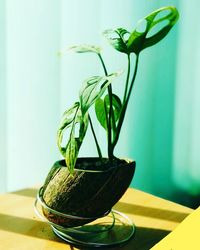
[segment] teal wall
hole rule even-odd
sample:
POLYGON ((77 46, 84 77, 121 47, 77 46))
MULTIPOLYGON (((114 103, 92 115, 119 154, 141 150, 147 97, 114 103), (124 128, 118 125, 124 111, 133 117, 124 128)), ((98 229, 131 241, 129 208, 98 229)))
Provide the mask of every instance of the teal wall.
POLYGON ((0 171, 1 175, 0 180, 0 191, 5 191, 6 189, 6 185, 7 165, 7 161, 6 156, 7 152, 6 147, 6 111, 5 113, 6 107, 6 75, 5 71, 6 67, 5 63, 6 61, 6 52, 5 54, 6 48, 6 36, 5 19, 6 15, 5 14, 5 5, 4 1, 0 1, 0 56, 0 107, 0 117, 1 115, 0 124, 0 163, 1 161, 0 167, 0 171))
MULTIPOLYGON (((101 35, 102 30, 109 28, 123 27, 131 31, 135 26, 137 21, 157 8, 167 5, 175 5, 180 11, 180 20, 165 39, 155 46, 143 51, 140 57, 139 69, 119 143, 115 151, 117 156, 133 158, 137 163, 136 172, 131 186, 158 195, 185 203, 184 197, 181 201, 179 193, 188 200, 199 193, 200 173, 199 168, 200 162, 198 155, 200 146, 198 104, 200 90, 197 83, 200 79, 198 69, 200 65, 199 59, 199 35, 197 21, 200 21, 198 10, 199 4, 197 0, 188 1, 180 0, 169 1, 123 0, 100 1, 88 0, 83 1, 75 0, 50 1, 1 0, 0 5, 0 47, 1 51, 0 66, 0 109, 2 121, 0 125, 0 155, 1 163, 0 190, 11 190, 42 182, 46 173, 54 161, 60 157, 56 144, 56 131, 63 111, 71 106, 78 97, 78 91, 84 78, 103 73, 94 55, 80 55, 68 54, 62 57, 58 57, 58 51, 73 44, 87 43, 100 45, 104 48, 103 56, 110 72, 125 68, 126 60, 123 54, 117 53, 108 45, 101 35), (29 162, 29 168, 21 162, 29 162)), ((95 145, 91 140, 91 132, 89 132, 79 155, 96 155, 95 145)), ((95 126, 104 154, 106 151, 105 133, 96 122, 95 126)), ((122 78, 112 85, 116 92, 120 94, 123 90, 122 78)))
POLYGON ((144 190, 161 195, 169 195, 173 188, 172 183, 173 145, 174 104, 176 80, 176 58, 178 25, 176 25, 167 37, 157 45, 145 51, 141 54, 138 75, 132 99, 130 104, 127 122, 132 141, 129 142, 130 148, 129 152, 132 157, 136 159, 137 163, 137 171, 132 185, 144 190))
POLYGON ((58 156, 55 136, 59 118, 60 91, 59 84, 60 71, 57 53, 60 47, 60 7, 57 1, 51 1, 51 5, 47 0, 43 1, 37 0, 32 1, 20 0, 9 0, 5 2, 5 11, 4 9, 5 20, 4 24, 6 46, 4 63, 6 79, 4 83, 6 90, 6 110, 2 113, 6 115, 6 159, 7 165, 6 169, 7 175, 6 185, 8 190, 13 190, 36 184, 42 182, 52 163, 58 156))

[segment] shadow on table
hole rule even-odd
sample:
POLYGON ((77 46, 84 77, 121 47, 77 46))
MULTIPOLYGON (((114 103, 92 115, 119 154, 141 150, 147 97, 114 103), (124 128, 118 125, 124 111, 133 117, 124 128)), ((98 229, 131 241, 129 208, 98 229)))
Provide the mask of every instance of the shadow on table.
POLYGON ((57 242, 61 241, 55 236, 50 227, 46 223, 32 219, 23 218, 10 215, 2 214, 0 212, 0 229, 3 230, 11 232, 28 236, 34 237, 51 241, 55 241, 57 242))
POLYGON ((118 202, 115 208, 121 212, 126 213, 138 215, 160 219, 177 222, 181 222, 183 219, 189 215, 189 213, 185 213, 174 211, 164 209, 148 207, 134 204, 131 204, 123 202, 118 202))
MULTIPOLYGON (((131 204, 123 202, 118 202, 116 206, 114 207, 117 209, 121 212, 149 217, 167 220, 171 221, 180 222, 187 216, 188 216, 188 213, 183 213, 175 211, 171 211, 163 209, 158 208, 146 207, 141 205, 131 204)), ((35 198, 37 193, 38 189, 28 188, 30 189, 25 189, 14 192, 11 192, 14 194, 29 197, 35 198)))
MULTIPOLYGON (((99 248, 101 249, 108 250, 106 249, 115 250, 133 250, 131 249, 138 250, 148 250, 161 240, 168 234, 171 232, 169 231, 142 227, 137 227, 134 235, 128 242, 123 245, 115 247, 110 248, 99 248)), ((75 249, 73 248, 75 247, 81 250, 92 250, 95 248, 80 248, 77 246, 71 246, 71 249, 75 249)))
MULTIPOLYGON (((33 219, 22 218, 10 215, 0 214, 0 229, 3 230, 12 232, 28 236, 34 237, 51 241, 62 242, 57 236, 55 236, 51 229, 47 224, 43 222, 37 221, 33 219)), ((167 235, 171 231, 141 227, 136 227, 136 231, 133 238, 126 244, 120 247, 110 248, 114 250, 120 249, 127 250, 133 249, 136 250, 147 250, 149 249, 167 235)), ((122 232, 126 229, 120 226, 117 230, 122 232)), ((90 250, 93 248, 81 248, 81 250, 90 250)), ((72 250, 74 249, 72 245, 71 247, 72 250)))
MULTIPOLYGON (((52 241, 60 241, 54 234, 51 229, 46 223, 29 219, 17 217, 9 215, 0 214, 0 229, 17 233, 39 238, 52 241)), ((124 202, 118 202, 115 208, 121 212, 131 214, 160 219, 169 221, 180 222, 189 214, 180 212, 167 210, 161 208, 148 207, 136 204, 131 204, 124 202)), ((121 247, 111 248, 108 249, 115 250, 120 249, 124 250, 128 250, 132 249, 137 250, 148 250, 163 238, 170 232, 165 230, 149 228, 141 227, 137 227, 136 232, 133 238, 125 245, 121 247)), ((35 197, 38 190, 29 188, 31 189, 26 189, 15 192, 13 194, 36 198, 35 197)), ((81 250, 92 250, 92 248, 81 248, 81 250)), ((74 249, 72 245, 71 247, 72 250, 74 249)))

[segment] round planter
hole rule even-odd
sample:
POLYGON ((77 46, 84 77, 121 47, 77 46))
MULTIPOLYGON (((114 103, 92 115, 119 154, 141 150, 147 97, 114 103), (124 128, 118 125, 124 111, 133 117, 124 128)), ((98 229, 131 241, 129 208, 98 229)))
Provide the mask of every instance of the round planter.
POLYGON ((78 158, 73 175, 70 174, 65 164, 65 160, 58 161, 54 164, 47 177, 42 190, 42 196, 43 200, 48 207, 52 209, 52 211, 43 207, 43 212, 45 216, 49 221, 67 228, 72 227, 81 226, 107 214, 118 200, 119 200, 129 186, 134 174, 135 168, 135 161, 124 159, 116 159, 111 162, 107 159, 99 160, 99 158, 78 158), (64 218, 58 214, 59 212, 72 216, 64 218), (58 213, 52 213, 53 210, 57 211, 58 213))

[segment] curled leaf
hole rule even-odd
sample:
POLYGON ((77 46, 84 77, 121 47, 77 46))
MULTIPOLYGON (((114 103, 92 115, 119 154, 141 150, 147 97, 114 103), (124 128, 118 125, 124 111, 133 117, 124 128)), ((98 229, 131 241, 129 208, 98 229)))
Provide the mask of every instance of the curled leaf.
POLYGON ((70 139, 67 145, 66 149, 66 153, 65 157, 66 165, 67 166, 70 173, 72 174, 74 169, 74 165, 75 166, 78 155, 78 144, 76 139, 73 133, 70 137, 70 139))
POLYGON ((83 114, 83 115, 87 112, 90 107, 96 100, 102 96, 107 88, 115 78, 119 76, 122 73, 120 72, 115 72, 117 73, 113 73, 107 76, 94 76, 89 78, 85 80, 79 94, 80 100, 81 110, 83 114))
POLYGON ((60 151, 63 156, 65 157, 65 148, 62 147, 63 133, 64 135, 65 130, 71 126, 75 118, 75 113, 76 115, 78 108, 79 110, 80 103, 78 102, 76 102, 71 108, 64 112, 61 123, 58 130, 57 135, 57 144, 60 151))
POLYGON ((80 103, 76 102, 72 107, 63 114, 63 119, 57 133, 57 141, 58 147, 66 162, 66 164, 71 174, 72 173, 75 166, 77 157, 78 157, 78 153, 81 146, 87 130, 88 126, 88 116, 87 112, 83 117, 81 110, 80 109, 80 103), (66 146, 62 146, 63 140, 63 136, 65 132, 68 128, 70 132, 70 135, 67 143, 66 146), (75 132, 76 126, 79 126, 79 130, 77 136, 75 132))
POLYGON ((100 54, 100 53, 102 49, 100 47, 92 45, 84 44, 80 45, 75 45, 68 48, 60 52, 60 54, 64 54, 66 52, 73 51, 71 52, 80 53, 95 53, 100 54))
POLYGON ((127 42, 125 38, 125 35, 129 34, 129 32, 123 28, 119 28, 117 29, 113 29, 115 30, 109 29, 104 31, 103 34, 110 44, 117 50, 124 53, 128 53, 127 44, 127 42))

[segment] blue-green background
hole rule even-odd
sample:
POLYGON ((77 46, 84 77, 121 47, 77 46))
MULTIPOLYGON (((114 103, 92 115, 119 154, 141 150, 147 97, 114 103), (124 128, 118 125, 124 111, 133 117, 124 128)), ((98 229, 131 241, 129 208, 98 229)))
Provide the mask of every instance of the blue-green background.
MULTIPOLYGON (((70 52, 59 58, 58 51, 74 44, 86 43, 99 45, 104 48, 103 56, 110 72, 120 69, 125 69, 126 61, 124 56, 115 52, 102 38, 101 33, 104 29, 110 28, 123 27, 131 31, 135 26, 138 20, 157 8, 168 5, 175 5, 180 13, 180 19, 168 36, 158 44, 142 52, 140 59, 138 74, 119 142, 116 151, 117 156, 133 158, 137 163, 135 176, 131 186, 190 206, 197 206, 199 202, 198 197, 200 193, 200 159, 199 155, 200 143, 199 87, 200 77, 199 69, 200 65, 200 34, 198 25, 200 21, 198 10, 200 5, 197 0, 188 1, 180 0, 171 1, 133 0, 100 1, 88 0, 83 1, 11 0, 0 0, 0 48, 1 52, 0 63, 0 111, 1 115, 0 132, 1 139, 0 144, 1 176, 0 191, 8 191, 42 183, 51 165, 60 157, 56 144, 56 131, 63 111, 71 106, 78 96, 78 91, 84 78, 103 73, 94 55, 75 55, 70 52)), ((81 155, 96 155, 96 150, 89 131, 85 142, 81 151, 81 155)), ((95 128, 104 152, 106 152, 105 134, 95 122, 95 128)), ((117 93, 121 93, 123 89, 123 80, 118 80, 113 87, 117 93)))

